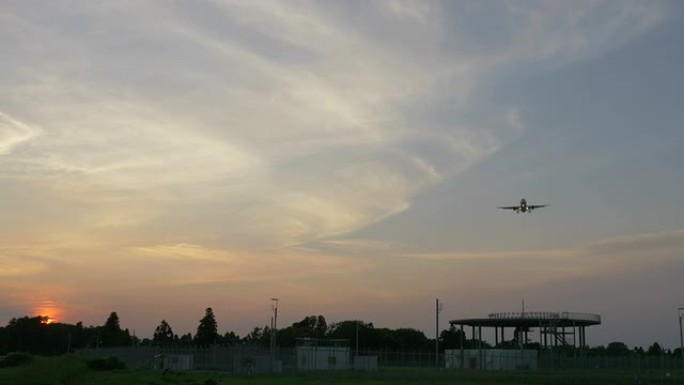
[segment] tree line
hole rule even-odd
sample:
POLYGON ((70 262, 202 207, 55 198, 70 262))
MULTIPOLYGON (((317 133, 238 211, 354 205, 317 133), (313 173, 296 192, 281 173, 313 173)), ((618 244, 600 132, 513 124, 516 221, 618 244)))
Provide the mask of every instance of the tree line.
MULTIPOLYGON (((48 318, 43 316, 14 318, 4 327, 0 327, 0 356, 12 352, 23 352, 45 355, 54 355, 67 353, 84 348, 132 346, 187 346, 244 345, 269 347, 273 341, 280 348, 290 348, 298 345, 300 339, 313 338, 347 340, 352 351, 421 351, 435 353, 435 340, 427 337, 423 332, 412 328, 391 329, 375 327, 372 323, 356 320, 348 320, 329 324, 322 315, 306 317, 302 320, 282 329, 274 330, 267 326, 256 327, 243 338, 231 331, 220 334, 213 310, 209 307, 199 322, 194 336, 190 333, 179 335, 173 332, 172 326, 164 319, 155 329, 152 338, 141 339, 121 327, 117 312, 112 312, 102 326, 84 326, 81 321, 76 324, 50 323, 48 318)), ((439 336, 439 351, 446 349, 463 349, 492 348, 515 349, 520 347, 515 341, 504 341, 495 347, 484 341, 467 338, 464 332, 452 325, 449 329, 442 330, 439 336)), ((639 347, 631 349, 623 342, 613 342, 605 346, 598 346, 586 349, 584 353, 589 355, 622 356, 633 354, 661 356, 681 356, 680 347, 671 352, 654 343, 646 349, 639 347)), ((559 348, 571 355, 576 353, 576 348, 569 346, 559 348)), ((539 343, 527 343, 525 349, 539 349, 539 343)))

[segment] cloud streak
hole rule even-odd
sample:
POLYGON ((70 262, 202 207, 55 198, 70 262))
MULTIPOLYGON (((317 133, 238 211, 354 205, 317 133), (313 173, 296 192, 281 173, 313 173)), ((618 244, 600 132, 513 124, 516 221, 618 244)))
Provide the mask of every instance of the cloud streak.
POLYGON ((0 155, 5 155, 10 153, 18 146, 33 139, 39 135, 40 131, 25 124, 0 111, 0 155))
MULTIPOLYGON (((39 139, 35 131, 4 114, 3 152, 31 138, 33 146, 0 168, 4 175, 22 176, 51 184, 73 199, 105 203, 110 213, 141 199, 150 209, 150 215, 132 209, 129 223, 149 223, 171 207, 182 216, 190 216, 203 205, 213 205, 240 225, 220 229, 225 244, 243 238, 247 247, 286 247, 349 232, 407 209, 415 196, 494 153, 503 142, 524 128, 519 110, 507 106, 498 112, 508 127, 504 130, 462 118, 474 86, 501 66, 509 67, 528 59, 566 57, 620 43, 629 24, 639 19, 634 33, 640 33, 659 19, 651 9, 630 4, 610 26, 591 32, 605 37, 590 45, 587 33, 575 28, 587 16, 581 7, 570 6, 512 7, 507 15, 515 34, 509 46, 501 51, 465 54, 464 46, 448 46, 452 26, 443 15, 453 10, 438 3, 380 2, 363 12, 351 5, 262 2, 215 2, 191 9, 182 4, 83 8, 79 13, 69 13, 55 4, 56 19, 43 25, 45 14, 30 15, 18 8, 13 18, 29 35, 11 34, 18 46, 33 46, 45 39, 56 43, 74 58, 42 48, 34 54, 42 59, 2 79, 17 116, 29 116, 46 130, 39 139), (427 117, 457 100, 445 123, 427 117), (409 41, 388 40, 387 32, 411 31, 409 41), (86 33, 75 33, 66 23, 79 23, 86 33), (120 20, 128 19, 127 31, 122 34, 120 20), (19 76, 31 72, 33 81, 19 76), (147 23, 154 14, 156 23, 147 23)), ((97 223, 120 223, 122 219, 94 218, 97 223)), ((212 220, 203 230, 216 233, 216 224, 212 220)))
MULTIPOLYGON (((537 274, 546 282, 620 268, 623 257, 637 267, 639 258, 617 240, 574 248, 501 253, 430 253, 398 240, 353 239, 354 232, 410 209, 416 198, 492 156, 531 127, 525 109, 509 102, 482 102, 482 92, 500 77, 531 71, 547 71, 600 55, 648 32, 666 18, 665 5, 635 1, 551 3, 415 2, 398 0, 367 3, 336 3, 264 1, 209 1, 198 4, 156 2, 103 4, 23 2, 2 6, 0 27, 2 64, 0 74, 0 186, 9 198, 0 203, 4 216, 0 266, 4 284, 22 298, 70 306, 64 314, 86 308, 89 299, 77 292, 84 286, 104 298, 102 308, 149 289, 158 298, 172 291, 184 305, 207 286, 216 289, 218 301, 269 298, 276 289, 302 301, 301 310, 324 306, 316 295, 349 292, 349 302, 385 301, 394 304, 441 290, 467 290, 483 272, 513 278, 509 287, 526 288, 522 278, 537 274), (52 282, 33 291, 25 288, 27 279, 52 282), (48 296, 50 290, 69 298, 69 303, 48 296), (452 283, 453 274, 465 274, 463 281, 452 283), (63 279, 52 276, 56 270, 68 272, 63 279), (412 291, 419 284, 425 284, 425 293, 412 291)), ((630 249, 635 243, 667 260, 670 249, 657 251, 654 244, 680 239, 677 233, 625 240, 630 249)), ((150 298, 135 298, 143 314, 150 298)))

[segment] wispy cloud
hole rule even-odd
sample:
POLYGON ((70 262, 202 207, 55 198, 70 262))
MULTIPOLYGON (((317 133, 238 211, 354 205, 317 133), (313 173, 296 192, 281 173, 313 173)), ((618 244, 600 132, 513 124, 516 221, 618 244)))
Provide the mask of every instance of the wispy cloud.
MULTIPOLYGON (((419 282, 432 291, 453 288, 466 290, 484 272, 512 278, 520 286, 522 278, 534 273, 549 279, 593 274, 596 262, 607 269, 621 264, 610 249, 618 248, 633 261, 639 260, 615 242, 566 249, 504 253, 428 254, 400 241, 385 243, 372 239, 342 239, 355 231, 409 209, 417 197, 494 154, 533 124, 519 104, 481 104, 477 97, 496 77, 521 71, 546 70, 597 56, 649 31, 666 17, 665 4, 638 2, 518 2, 514 3, 397 1, 367 2, 208 1, 198 4, 164 2, 70 3, 21 2, 3 5, 0 14, 0 68, 0 185, 11 199, 0 202, 4 215, 0 273, 16 290, 27 277, 52 281, 42 291, 65 289, 75 308, 89 300, 76 294, 83 286, 97 291, 111 303, 144 287, 156 293, 198 291, 205 287, 230 288, 240 295, 269 297, 269 290, 284 290, 308 305, 318 303, 312 284, 331 294, 351 290, 355 302, 382 298, 399 304, 404 297, 424 295, 411 290, 419 282), (459 271, 467 277, 454 284, 450 278, 459 271), (58 268, 67 273, 56 277, 49 273, 58 268)), ((47 298, 31 290, 31 298, 47 298)))
MULTIPOLYGON (((203 229, 227 240, 248 239, 247 245, 269 248, 300 244, 357 229, 408 208, 415 196, 495 152, 502 141, 524 128, 518 109, 507 107, 497 112, 510 131, 460 117, 475 86, 499 67, 534 58, 553 58, 601 49, 623 38, 622 30, 638 33, 658 21, 658 12, 630 3, 606 28, 594 23, 590 32, 576 28, 585 18, 602 18, 601 14, 590 16, 579 6, 511 6, 507 15, 515 33, 511 44, 496 52, 473 52, 448 44, 452 27, 444 18, 452 10, 437 3, 379 2, 362 11, 352 6, 259 1, 255 2, 210 2, 201 7, 150 3, 143 6, 85 7, 76 13, 54 4, 52 21, 46 21, 44 13, 29 14, 26 9, 9 9, 13 25, 30 33, 9 35, 15 46, 44 47, 33 52, 14 52, 15 60, 36 59, 3 75, 4 101, 14 106, 12 115, 28 117, 46 131, 39 138, 30 127, 3 113, 4 128, 0 148, 4 152, 32 138, 32 146, 0 166, 4 175, 25 176, 38 183, 42 180, 72 199, 100 202, 110 213, 137 200, 147 201, 148 215, 138 209, 128 210, 129 224, 153 223, 160 212, 171 208, 183 217, 212 204, 239 225, 217 228, 213 220, 203 229), (430 113, 456 101, 448 122, 430 119, 430 113), (385 34, 411 30, 406 41, 390 39, 385 34), (55 42, 63 51, 48 50, 43 41, 55 42), (121 32, 121 19, 128 20, 125 34, 121 32)), ((94 211, 88 220, 105 225, 124 222, 108 213, 98 220, 94 211)))
POLYGON ((25 142, 29 141, 39 135, 40 131, 25 124, 0 111, 0 155, 7 154, 11 152, 16 147, 25 142))

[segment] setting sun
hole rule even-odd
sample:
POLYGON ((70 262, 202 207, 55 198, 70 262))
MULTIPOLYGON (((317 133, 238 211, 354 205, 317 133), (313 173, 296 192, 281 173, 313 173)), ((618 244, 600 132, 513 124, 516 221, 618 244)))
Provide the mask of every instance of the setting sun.
POLYGON ((34 308, 34 314, 46 318, 43 322, 45 324, 50 324, 54 323, 58 321, 62 312, 56 305, 55 301, 47 300, 43 300, 40 304, 34 308))

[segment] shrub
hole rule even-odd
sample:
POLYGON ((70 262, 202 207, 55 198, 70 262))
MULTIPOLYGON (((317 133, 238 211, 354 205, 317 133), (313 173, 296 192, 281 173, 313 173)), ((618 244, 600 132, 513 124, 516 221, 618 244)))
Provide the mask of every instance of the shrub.
POLYGON ((0 361, 0 367, 12 367, 16 366, 25 365, 31 363, 34 357, 27 353, 17 352, 12 352, 3 357, 0 361))
POLYGON ((109 357, 98 358, 87 361, 87 365, 91 370, 100 371, 116 370, 121 369, 125 369, 126 367, 125 363, 116 357, 108 356, 109 357))

